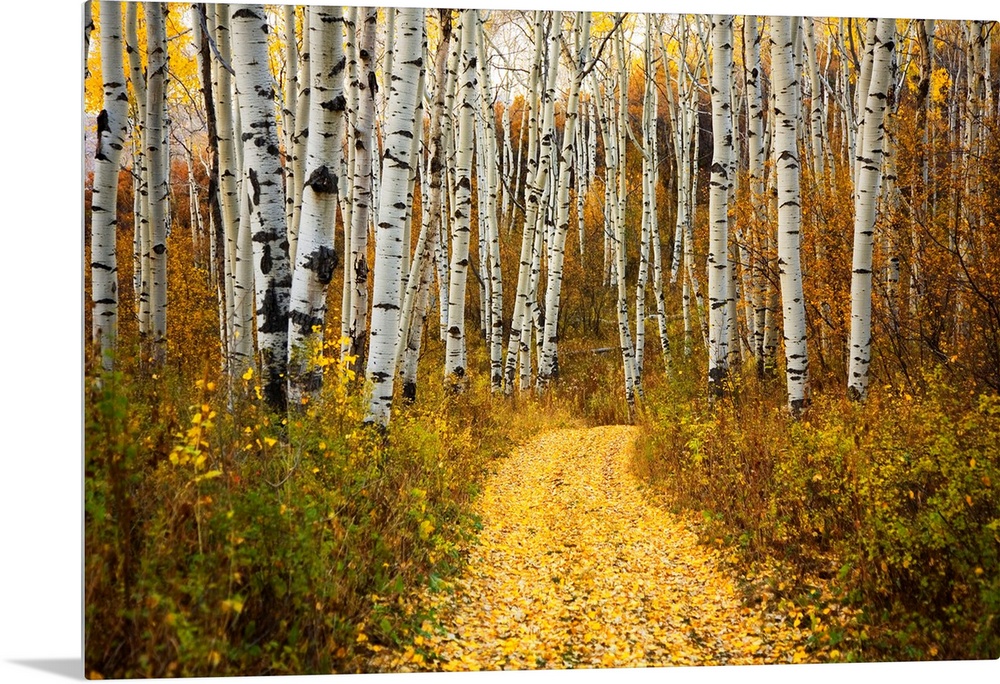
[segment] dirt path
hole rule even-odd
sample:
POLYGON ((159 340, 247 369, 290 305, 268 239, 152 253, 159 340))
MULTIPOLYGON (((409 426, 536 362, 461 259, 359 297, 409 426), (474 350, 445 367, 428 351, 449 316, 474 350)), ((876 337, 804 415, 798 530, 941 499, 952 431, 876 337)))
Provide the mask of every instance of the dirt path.
POLYGON ((502 462, 487 482, 478 506, 484 526, 454 593, 428 593, 424 600, 436 606, 440 627, 428 636, 419 636, 403 652, 379 654, 375 670, 459 670, 790 662, 806 635, 780 617, 741 606, 733 581, 718 569, 718 553, 698 544, 694 532, 681 519, 650 503, 628 467, 636 428, 609 426, 591 429, 571 429, 546 432, 502 462))

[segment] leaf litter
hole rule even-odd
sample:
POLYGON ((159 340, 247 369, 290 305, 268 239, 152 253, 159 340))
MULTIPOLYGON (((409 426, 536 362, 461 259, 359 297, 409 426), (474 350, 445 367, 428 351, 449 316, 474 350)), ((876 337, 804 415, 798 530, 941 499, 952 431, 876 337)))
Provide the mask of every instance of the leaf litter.
POLYGON ((748 664, 802 662, 810 631, 773 605, 745 606, 733 577, 725 571, 721 551, 699 544, 694 524, 652 502, 629 466, 637 429, 628 425, 547 431, 503 460, 487 481, 477 507, 483 529, 464 551, 468 562, 459 578, 442 590, 426 589, 412 602, 430 616, 410 642, 394 649, 371 644, 370 671, 460 671, 549 668, 748 664))

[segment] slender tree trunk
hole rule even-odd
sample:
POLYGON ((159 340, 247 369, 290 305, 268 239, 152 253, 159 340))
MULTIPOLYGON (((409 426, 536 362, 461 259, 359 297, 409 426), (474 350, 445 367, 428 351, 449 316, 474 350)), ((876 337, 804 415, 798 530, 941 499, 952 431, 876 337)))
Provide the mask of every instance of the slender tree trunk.
POLYGON ((350 251, 345 270, 350 306, 343 313, 348 322, 347 336, 350 340, 347 353, 355 358, 352 365, 358 369, 365 366, 368 313, 368 230, 372 212, 372 169, 374 156, 373 139, 376 82, 374 56, 377 12, 373 9, 365 9, 361 37, 359 43, 360 71, 357 83, 357 119, 350 144, 355 150, 350 237, 350 251))
POLYGON ((152 357, 156 365, 162 364, 166 359, 167 313, 167 238, 169 218, 169 171, 168 152, 164 143, 166 136, 166 103, 167 49, 165 25, 166 7, 164 3, 146 3, 147 52, 147 115, 145 132, 146 156, 149 168, 149 216, 150 330, 152 341, 152 357))
POLYGON ((253 247, 258 343, 264 399, 274 411, 284 413, 287 406, 287 374, 290 271, 287 250, 284 193, 278 136, 275 117, 275 91, 268 60, 267 20, 263 5, 232 5, 230 21, 233 44, 233 66, 235 71, 243 142, 243 179, 241 191, 249 205, 250 231, 253 247))
MULTIPOLYGON (((538 375, 539 384, 543 385, 558 374, 557 360, 558 324, 560 309, 565 245, 569 230, 570 216, 570 167, 577 133, 579 113, 579 95, 587 64, 582 61, 585 56, 578 46, 575 72, 570 86, 562 144, 559 157, 556 229, 547 271, 548 278, 545 301, 545 323, 543 342, 543 356, 538 375)), ((577 45, 582 46, 590 41, 590 13, 581 12, 575 15, 578 35, 577 45)), ((558 31, 558 24, 553 25, 558 31)))
POLYGON ((463 391, 467 371, 464 309, 471 229, 472 196, 471 177, 474 131, 475 100, 477 88, 475 42, 477 10, 465 10, 462 14, 460 31, 461 57, 461 73, 458 82, 459 116, 455 166, 456 178, 454 189, 455 202, 452 212, 452 248, 449 284, 448 335, 444 373, 446 385, 453 391, 463 391))
POLYGON ((398 59, 391 76, 385 126, 385 149, 382 174, 383 186, 379 200, 376 233, 373 303, 369 349, 366 376, 373 386, 371 398, 365 421, 388 426, 393 395, 397 336, 399 328, 399 294, 402 278, 403 251, 408 248, 402 241, 407 211, 406 194, 411 165, 416 162, 411 157, 415 113, 418 105, 420 76, 423 69, 423 29, 424 9, 403 8, 398 10, 397 25, 391 41, 398 59))
MULTIPOLYGON (((512 393, 515 370, 520 363, 521 386, 525 387, 526 334, 530 334, 529 305, 528 300, 532 266, 532 247, 535 241, 535 214, 538 210, 539 196, 535 189, 537 170, 535 155, 537 136, 537 109, 535 94, 538 90, 543 56, 543 37, 541 11, 536 11, 534 17, 534 57, 530 76, 526 115, 528 129, 527 166, 527 182, 529 186, 525 194, 525 212, 521 243, 516 296, 509 337, 505 369, 506 394, 512 393)), ((520 168, 521 147, 519 146, 518 170, 520 168)), ((524 127, 524 117, 522 117, 522 132, 524 127)))
POLYGON ((486 191, 485 224, 480 224, 480 233, 486 227, 485 241, 488 247, 488 281, 490 285, 490 297, 489 301, 490 323, 487 329, 490 352, 491 392, 501 392, 503 385, 503 290, 497 202, 498 181, 497 164, 499 153, 496 144, 495 117, 493 103, 493 96, 482 15, 478 12, 476 38, 478 77, 481 88, 480 99, 485 141, 480 153, 486 165, 486 173, 482 177, 486 191))
POLYGON ((281 112, 282 141, 285 151, 285 185, 286 223, 288 227, 290 263, 295 263, 295 237, 290 229, 293 225, 295 196, 293 189, 295 185, 292 158, 294 146, 295 128, 294 120, 296 112, 299 87, 298 63, 299 59, 296 31, 296 5, 285 5, 283 9, 283 32, 285 52, 285 71, 283 85, 283 100, 281 112))
POLYGON ((100 9, 101 76, 103 81, 104 107, 98 116, 91 212, 92 339, 95 351, 99 351, 101 367, 108 372, 113 369, 118 323, 118 277, 116 244, 117 230, 117 198, 122 156, 126 140, 128 103, 122 51, 123 46, 121 6, 116 2, 101 2, 100 9))
POLYGON ((872 250, 876 204, 880 189, 886 98, 892 54, 894 49, 893 36, 895 25, 894 19, 879 19, 875 36, 870 84, 866 102, 863 128, 858 131, 859 151, 856 164, 858 171, 856 188, 851 308, 850 361, 848 375, 848 393, 853 399, 862 400, 867 396, 871 350, 872 250))
POLYGON ((775 126, 774 158, 776 167, 778 188, 778 259, 783 315, 788 403, 789 410, 797 416, 807 402, 808 359, 806 343, 805 305, 800 264, 801 204, 800 187, 801 165, 798 150, 798 72, 794 65, 792 26, 799 18, 777 17, 772 20, 772 76, 776 95, 773 113, 775 126))
POLYGON ((713 49, 711 86, 712 94, 714 152, 710 187, 708 276, 709 320, 709 391, 712 396, 722 396, 728 371, 728 355, 727 286, 729 277, 728 240, 728 195, 732 182, 730 175, 733 152, 733 131, 731 101, 731 82, 733 42, 733 17, 728 15, 714 15, 712 19, 712 45, 713 49))
POLYGON ((338 261, 334 248, 334 232, 338 195, 346 192, 346 180, 340 175, 343 144, 345 98, 343 92, 343 73, 344 69, 342 9, 338 7, 310 6, 309 15, 312 81, 310 100, 310 134, 307 144, 303 196, 296 261, 292 276, 289 310, 288 397, 292 406, 300 405, 319 388, 322 378, 321 369, 308 367, 312 344, 322 343, 326 310, 327 288, 338 261))

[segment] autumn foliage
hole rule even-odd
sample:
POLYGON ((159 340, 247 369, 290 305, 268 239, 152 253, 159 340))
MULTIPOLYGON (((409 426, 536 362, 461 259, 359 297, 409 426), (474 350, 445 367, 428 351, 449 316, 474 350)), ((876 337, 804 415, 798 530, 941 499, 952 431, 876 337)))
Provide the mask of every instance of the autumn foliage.
MULTIPOLYGON (((171 92, 176 126, 195 167, 173 158, 167 250, 169 317, 164 361, 158 364, 139 324, 133 243, 135 186, 131 166, 120 175, 117 230, 119 321, 113 372, 101 372, 92 340, 85 334, 85 665, 92 677, 135 677, 770 662, 818 662, 1000 658, 1000 138, 996 116, 984 111, 982 143, 972 154, 950 128, 947 103, 961 91, 943 66, 928 76, 929 110, 923 108, 915 65, 901 77, 888 125, 895 183, 880 201, 875 240, 871 391, 864 404, 848 399, 853 187, 842 122, 832 114, 825 136, 831 152, 822 178, 803 164, 801 253, 809 351, 809 403, 799 417, 787 411, 780 346, 759 365, 742 302, 725 396, 709 400, 706 390, 707 355, 693 298, 691 334, 685 335, 681 277, 664 285, 670 354, 663 353, 648 321, 642 387, 634 407, 626 403, 614 299, 604 258, 604 140, 598 136, 596 177, 583 200, 584 250, 577 245, 574 195, 564 265, 556 380, 540 390, 491 392, 480 265, 478 176, 472 179, 472 269, 465 306, 468 352, 465 393, 447 391, 442 381, 445 353, 434 285, 421 345, 417 399, 407 403, 397 391, 391 424, 384 430, 363 422, 371 388, 339 340, 344 259, 332 270, 322 342, 306 352, 323 388, 283 414, 264 402, 258 369, 227 373, 220 328, 219 236, 209 234, 209 144, 200 126, 192 55, 185 28, 171 8, 171 92), (713 603, 691 600, 692 587, 713 592, 713 603), (631 546, 615 556, 609 538, 631 546), (191 208, 189 173, 200 193, 191 208)), ((741 166, 728 219, 754 277, 776 289, 779 269, 769 198, 750 197, 748 171, 741 166)), ((661 169, 655 193, 665 275, 673 252, 677 180, 666 95, 655 117, 661 169)), ((642 151, 630 142, 623 153, 627 195, 624 281, 634 295, 640 256, 642 151)), ((699 188, 692 232, 697 269, 704 273, 709 231, 710 107, 707 93, 699 101, 700 152, 692 169, 699 188)), ((509 335, 525 206, 514 200, 499 222, 505 336, 509 335)), ((525 97, 521 93, 495 105, 496 127, 509 106, 511 140, 526 146, 525 97)), ((644 71, 633 59, 625 119, 641 122, 644 71)), ((957 28, 941 23, 941 63, 959 64, 957 28)), ((86 94, 89 108, 100 100, 99 68, 92 64, 86 94)), ((419 218, 425 201, 418 181, 410 211, 419 218)), ((746 113, 737 117, 737 143, 746 146, 746 113)), ((840 55, 829 58, 828 70, 855 69, 840 55)), ((335 221, 335 251, 343 248, 343 217, 335 221)), ((565 130, 565 107, 556 103, 556 132, 565 130)), ((89 247, 81 258, 89 303, 89 247)), ((528 175, 524 160, 506 180, 528 175)), ((276 37, 271 48, 276 65, 283 57, 276 37)), ((657 310, 648 291, 645 312, 657 310)))

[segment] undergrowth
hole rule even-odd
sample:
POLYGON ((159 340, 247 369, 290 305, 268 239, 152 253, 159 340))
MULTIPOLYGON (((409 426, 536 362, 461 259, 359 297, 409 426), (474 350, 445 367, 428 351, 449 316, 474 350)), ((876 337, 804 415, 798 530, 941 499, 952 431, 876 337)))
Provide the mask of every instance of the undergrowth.
POLYGON ((490 464, 545 425, 572 421, 566 413, 528 392, 515 402, 491 396, 484 379, 473 377, 467 393, 449 396, 433 377, 425 378, 416 404, 396 407, 390 428, 385 433, 363 424, 364 387, 329 349, 315 357, 326 373, 322 393, 287 418, 268 413, 251 370, 234 381, 231 404, 221 378, 204 371, 194 378, 169 364, 155 375, 134 370, 87 379, 85 421, 85 550, 86 672, 93 677, 142 677, 352 672, 364 669, 362 642, 396 644, 414 632, 427 616, 404 603, 416 587, 453 575, 463 563, 457 545, 478 527, 469 507, 490 464))
POLYGON ((650 390, 642 414, 645 431, 634 465, 639 475, 654 483, 675 507, 701 512, 705 536, 736 551, 737 564, 749 579, 762 576, 761 568, 780 567, 786 581, 768 580, 763 597, 776 597, 790 614, 814 621, 816 652, 835 653, 832 659, 860 661, 983 658, 1000 657, 1000 399, 996 394, 958 389, 944 382, 939 372, 928 371, 918 389, 877 388, 863 405, 828 392, 818 394, 800 421, 786 413, 781 384, 745 378, 728 398, 710 407, 695 377, 682 368, 675 380, 650 390), (851 617, 838 622, 824 617, 840 613, 851 617))

